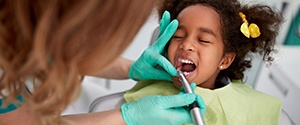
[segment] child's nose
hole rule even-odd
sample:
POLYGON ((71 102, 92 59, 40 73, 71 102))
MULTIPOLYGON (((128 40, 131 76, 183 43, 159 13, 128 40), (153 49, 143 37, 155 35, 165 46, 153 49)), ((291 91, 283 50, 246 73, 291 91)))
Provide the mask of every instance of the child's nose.
POLYGON ((195 47, 193 43, 194 43, 192 39, 186 39, 179 45, 179 49, 186 51, 191 51, 191 52, 195 51, 195 47))

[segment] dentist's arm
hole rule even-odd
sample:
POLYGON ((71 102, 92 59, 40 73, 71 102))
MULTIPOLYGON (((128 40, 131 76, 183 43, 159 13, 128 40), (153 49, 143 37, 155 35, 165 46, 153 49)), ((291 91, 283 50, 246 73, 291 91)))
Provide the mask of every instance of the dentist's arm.
POLYGON ((113 125, 122 125, 126 124, 131 125, 155 125, 159 124, 166 125, 180 125, 186 123, 191 123, 192 119, 188 111, 183 107, 190 104, 195 101, 196 95, 194 94, 179 94, 181 95, 165 96, 149 96, 142 98, 135 102, 131 102, 123 104, 120 109, 116 109, 108 111, 88 114, 64 116, 64 120, 69 120, 62 125, 66 125, 106 125, 106 124, 113 125))
MULTIPOLYGON (((70 115, 62 116, 62 125, 126 125, 122 117, 120 109, 113 109, 115 110, 111 110, 103 112, 94 113, 82 114, 70 115)), ((26 103, 25 102, 22 106, 15 110, 4 114, 0 114, 0 125, 41 125, 41 122, 38 116, 34 112, 30 111, 30 106, 26 103)))
POLYGON ((69 115, 63 116, 63 118, 64 120, 62 125, 126 125, 126 124, 123 119, 121 114, 121 110, 119 109, 113 109, 115 110, 110 110, 102 112, 97 112, 93 113, 83 114, 69 115))
MULTIPOLYGON (((168 125, 180 125, 184 123, 191 123, 192 119, 188 111, 183 107, 194 102, 197 96, 194 94, 178 94, 180 95, 166 96, 149 96, 142 98, 135 102, 126 103, 121 106, 121 109, 117 109, 101 112, 84 114, 68 115, 62 116, 62 125, 123 125, 127 124, 132 125, 140 124, 145 125, 159 124, 168 125)), ((35 113, 30 110, 30 106, 25 102, 22 106, 15 110, 11 112, 3 114, 0 114, 0 125, 18 125, 20 124, 25 125, 41 125, 39 117, 35 113)))
POLYGON ((129 69, 132 64, 133 61, 130 60, 122 57, 120 57, 112 64, 113 65, 102 72, 95 75, 95 76, 104 78, 113 79, 128 79, 129 77, 128 78, 129 69))

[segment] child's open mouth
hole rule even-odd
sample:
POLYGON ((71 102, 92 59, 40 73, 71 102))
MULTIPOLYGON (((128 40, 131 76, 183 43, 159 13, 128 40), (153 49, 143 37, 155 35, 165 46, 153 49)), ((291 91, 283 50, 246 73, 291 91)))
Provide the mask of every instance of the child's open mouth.
POLYGON ((196 68, 197 67, 192 60, 188 59, 178 58, 178 59, 175 64, 177 70, 179 70, 183 72, 185 76, 186 76, 193 72, 196 68))

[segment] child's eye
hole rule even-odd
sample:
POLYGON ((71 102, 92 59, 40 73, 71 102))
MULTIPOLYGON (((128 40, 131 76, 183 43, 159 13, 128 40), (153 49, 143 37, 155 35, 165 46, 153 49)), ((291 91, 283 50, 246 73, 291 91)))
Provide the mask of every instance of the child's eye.
POLYGON ((210 43, 210 41, 199 39, 198 41, 200 42, 209 43, 210 43))
POLYGON ((178 39, 180 39, 184 37, 182 36, 175 36, 174 34, 173 38, 178 39))

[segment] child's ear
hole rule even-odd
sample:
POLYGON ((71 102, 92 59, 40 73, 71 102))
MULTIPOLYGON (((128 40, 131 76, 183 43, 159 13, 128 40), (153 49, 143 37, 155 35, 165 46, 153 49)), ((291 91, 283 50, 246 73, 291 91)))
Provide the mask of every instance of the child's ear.
POLYGON ((221 70, 227 69, 231 64, 235 58, 236 54, 232 52, 228 53, 227 52, 221 61, 220 64, 218 68, 221 70))

